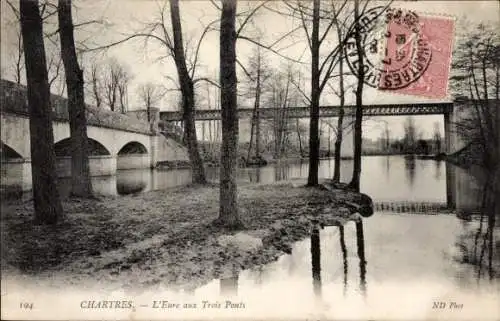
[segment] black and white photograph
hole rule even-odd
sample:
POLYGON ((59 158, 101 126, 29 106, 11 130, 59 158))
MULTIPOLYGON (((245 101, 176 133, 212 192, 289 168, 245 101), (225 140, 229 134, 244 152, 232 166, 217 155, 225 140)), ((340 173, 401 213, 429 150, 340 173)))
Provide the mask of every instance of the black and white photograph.
POLYGON ((1 129, 0 168, 1 320, 290 320, 500 320, 500 0, 0 0, 0 125, 1 129))

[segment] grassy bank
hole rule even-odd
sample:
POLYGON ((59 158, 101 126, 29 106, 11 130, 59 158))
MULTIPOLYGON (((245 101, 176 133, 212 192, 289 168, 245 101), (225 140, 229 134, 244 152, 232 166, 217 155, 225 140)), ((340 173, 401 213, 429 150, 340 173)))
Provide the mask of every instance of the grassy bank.
POLYGON ((31 275, 61 278, 72 284, 84 283, 86 279, 115 284, 121 287, 141 288, 161 283, 176 287, 195 287, 214 278, 229 277, 234 271, 275 260, 284 253, 289 252, 292 243, 309 235, 314 220, 328 225, 351 219, 356 216, 347 204, 361 202, 361 195, 338 189, 329 190, 303 187, 301 182, 266 185, 241 186, 238 191, 240 212, 245 224, 245 229, 240 231, 228 231, 212 223, 218 215, 218 187, 214 185, 200 187, 194 186, 120 197, 109 197, 93 200, 68 200, 63 203, 66 214, 65 220, 56 226, 37 226, 32 223, 32 202, 2 202, 1 234, 2 238, 2 272, 8 275, 31 275))

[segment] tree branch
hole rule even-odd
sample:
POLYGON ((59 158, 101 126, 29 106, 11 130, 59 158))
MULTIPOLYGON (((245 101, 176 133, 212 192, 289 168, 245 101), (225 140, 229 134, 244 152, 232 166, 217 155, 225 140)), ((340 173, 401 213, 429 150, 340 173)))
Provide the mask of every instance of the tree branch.
POLYGON ((271 47, 260 43, 248 37, 240 35, 238 39, 242 39, 250 42, 258 46, 268 50, 277 55, 287 60, 297 63, 301 64, 305 64, 304 62, 288 57, 280 53, 276 50, 271 47))
POLYGON ((217 87, 217 88, 221 88, 219 84, 212 80, 206 77, 199 77, 201 78, 197 78, 193 80, 193 84, 195 84, 201 81, 204 81, 217 87))
POLYGON ((257 11, 265 5, 269 0, 268 0, 266 1, 265 1, 260 4, 253 9, 252 9, 250 13, 246 15, 245 19, 236 32, 236 36, 238 39, 238 37, 242 31, 245 26, 257 11))
POLYGON ((198 41, 195 53, 192 71, 191 74, 191 78, 193 78, 195 74, 195 69, 196 69, 199 56, 199 52, 201 45, 202 42, 205 36, 208 32, 213 24, 214 24, 220 21, 220 19, 216 19, 211 22, 204 28, 203 32, 198 41))

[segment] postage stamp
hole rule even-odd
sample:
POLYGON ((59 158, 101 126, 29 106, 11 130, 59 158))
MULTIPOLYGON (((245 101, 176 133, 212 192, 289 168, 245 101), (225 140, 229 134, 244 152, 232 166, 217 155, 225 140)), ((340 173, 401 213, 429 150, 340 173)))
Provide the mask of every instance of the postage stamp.
MULTIPOLYGON (((454 20, 447 17, 424 15, 408 10, 390 8, 376 7, 367 11, 360 19, 362 38, 364 62, 364 82, 369 86, 382 90, 388 90, 397 93, 433 98, 443 98, 447 96, 448 78, 451 61, 454 32, 454 20)), ((358 74, 358 61, 354 35, 352 34, 345 48, 348 63, 351 70, 354 74, 358 74)))

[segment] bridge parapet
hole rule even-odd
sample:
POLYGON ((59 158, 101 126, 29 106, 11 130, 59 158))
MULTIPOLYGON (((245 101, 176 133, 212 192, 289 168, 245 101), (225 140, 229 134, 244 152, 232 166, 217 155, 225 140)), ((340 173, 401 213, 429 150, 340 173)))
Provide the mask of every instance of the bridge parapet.
MULTIPOLYGON (((363 115, 368 116, 415 115, 439 115, 448 114, 453 111, 453 102, 440 102, 438 103, 393 104, 387 104, 367 105, 363 106, 363 115)), ((212 109, 204 110, 198 109, 195 113, 196 120, 217 120, 221 118, 221 110, 212 109)), ((287 107, 287 118, 308 118, 310 113, 308 105, 301 107, 287 107)), ((319 117, 339 117, 339 106, 320 106, 319 113, 319 117)), ((182 112, 178 111, 161 111, 160 116, 161 120, 173 122, 182 120, 182 112)), ((276 117, 277 108, 259 108, 259 117, 262 119, 270 119, 276 117)), ((253 108, 238 108, 238 118, 251 118, 253 114, 253 108)), ((344 108, 344 112, 346 116, 353 116, 355 113, 355 106, 347 104, 344 108)))
POLYGON ((183 145, 184 144, 183 139, 184 133, 182 128, 172 123, 163 121, 159 121, 159 131, 165 136, 172 139, 178 143, 183 145))
MULTIPOLYGON (((109 128, 151 135, 153 132, 150 123, 133 116, 110 111, 88 105, 86 105, 87 124, 90 125, 109 128)), ((1 79, 0 88, 0 93, 1 111, 21 115, 29 115, 26 87, 7 80, 1 79)), ((53 120, 60 121, 69 121, 69 115, 67 105, 67 99, 63 97, 55 95, 51 95, 52 108, 53 114, 53 120)))

